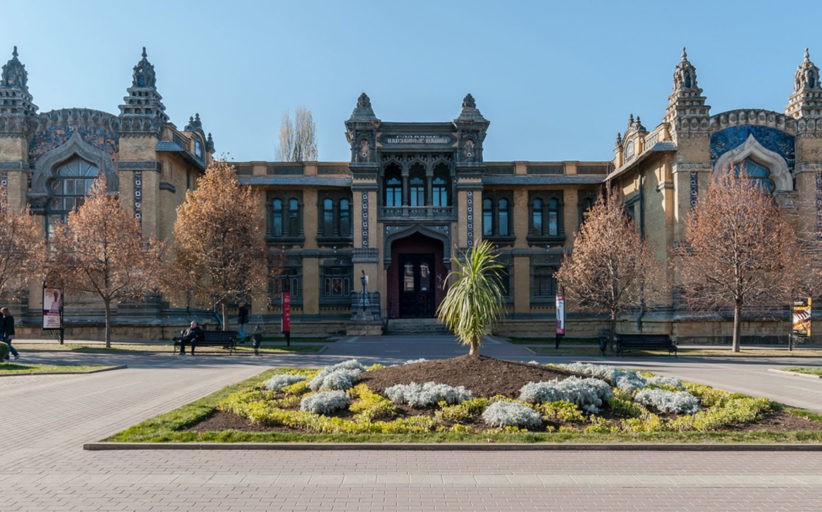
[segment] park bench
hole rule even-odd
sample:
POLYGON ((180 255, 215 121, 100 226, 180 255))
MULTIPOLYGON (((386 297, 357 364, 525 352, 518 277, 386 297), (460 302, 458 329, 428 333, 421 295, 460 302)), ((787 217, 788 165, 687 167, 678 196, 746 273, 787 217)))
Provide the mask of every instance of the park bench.
MULTIPOLYGON (((203 339, 199 341, 195 344, 195 348, 198 348, 206 346, 219 346, 223 348, 229 349, 231 355, 236 345, 238 333, 237 331, 209 331, 205 330, 203 333, 203 339)), ((180 344, 182 333, 180 335, 173 337, 173 350, 177 350, 180 344)))
POLYGON ((618 354, 631 349, 645 350, 646 349, 666 349, 677 357, 677 347, 672 341, 669 335, 663 334, 616 334, 616 350, 618 354))

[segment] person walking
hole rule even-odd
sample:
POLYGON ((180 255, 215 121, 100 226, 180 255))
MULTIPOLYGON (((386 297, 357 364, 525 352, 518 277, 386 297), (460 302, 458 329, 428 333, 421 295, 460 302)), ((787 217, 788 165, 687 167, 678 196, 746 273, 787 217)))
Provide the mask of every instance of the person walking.
POLYGON ((249 313, 250 309, 246 301, 244 300, 240 302, 238 310, 238 333, 240 337, 240 343, 245 343, 246 339, 248 338, 248 334, 246 332, 245 327, 248 322, 249 313))
MULTIPOLYGON (((0 314, 2 314, 2 318, 0 318, 0 336, 2 337, 2 341, 6 343, 9 347, 11 356, 12 354, 15 360, 19 359, 19 354, 12 344, 12 339, 15 333, 14 328, 14 319, 7 307, 2 307, 0 310, 0 314)), ((9 360, 9 356, 7 356, 5 360, 9 360)))

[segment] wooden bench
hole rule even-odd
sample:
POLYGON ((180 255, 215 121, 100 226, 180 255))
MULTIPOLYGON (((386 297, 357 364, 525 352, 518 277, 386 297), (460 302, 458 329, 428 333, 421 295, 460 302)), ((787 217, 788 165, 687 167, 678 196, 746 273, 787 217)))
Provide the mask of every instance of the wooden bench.
POLYGON ((672 341, 669 335, 661 334, 616 334, 616 350, 618 354, 631 349, 645 350, 646 349, 667 349, 670 355, 672 353, 677 356, 677 347, 672 341))
MULTIPOLYGON (((231 355, 236 345, 238 333, 237 331, 203 331, 203 339, 195 343, 194 348, 198 348, 206 346, 219 346, 223 348, 229 349, 231 355)), ((179 347, 182 334, 173 338, 173 350, 176 351, 179 347)))

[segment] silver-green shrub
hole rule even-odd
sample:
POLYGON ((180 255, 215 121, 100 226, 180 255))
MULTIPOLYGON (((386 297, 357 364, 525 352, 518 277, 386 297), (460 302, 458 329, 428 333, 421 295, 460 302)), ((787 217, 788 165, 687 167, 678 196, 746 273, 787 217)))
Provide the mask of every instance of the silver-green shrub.
POLYGON ((325 391, 310 395, 302 399, 300 403, 300 410, 306 412, 311 412, 317 414, 329 414, 345 408, 350 404, 350 397, 343 391, 325 391))
POLYGON ((284 387, 288 386, 307 379, 307 377, 300 375, 280 374, 274 376, 264 383, 264 389, 271 391, 280 391, 284 387))
POLYGON ((449 404, 456 404, 464 401, 473 399, 472 393, 464 388, 464 386, 454 387, 444 384, 440 384, 433 382, 428 382, 421 386, 413 382, 407 385, 399 384, 390 387, 385 390, 385 394, 392 402, 400 404, 406 404, 413 407, 425 407, 437 404, 441 401, 445 401, 449 404))
POLYGON ((489 425, 495 427, 504 427, 539 428, 542 424, 542 419, 540 413, 529 407, 520 403, 504 401, 497 401, 487 407, 482 414, 483 420, 489 425))
POLYGON ((694 414, 700 410, 699 401, 696 397, 686 391, 674 392, 658 389, 642 389, 635 394, 634 401, 647 407, 650 407, 664 413, 689 414, 694 414))
POLYGON ((419 359, 408 360, 403 363, 403 365, 413 364, 418 363, 425 362, 428 360, 424 358, 417 358, 419 359))
POLYGON ((583 379, 573 376, 561 381, 556 379, 548 382, 530 382, 521 388, 519 399, 524 402, 535 403, 562 401, 573 403, 582 409, 592 413, 599 413, 599 407, 613 396, 610 385, 601 379, 591 378, 583 379))
POLYGON ((356 359, 352 359, 330 366, 324 368, 309 382, 309 388, 314 391, 325 389, 345 390, 352 387, 354 383, 358 381, 362 373, 366 370, 365 366, 360 363, 356 359))
POLYGON ((678 388, 682 388, 681 380, 670 377, 656 376, 647 378, 632 370, 627 370, 611 366, 576 362, 569 364, 561 364, 557 366, 582 374, 606 380, 610 382, 616 387, 628 393, 653 385, 667 385, 678 388))

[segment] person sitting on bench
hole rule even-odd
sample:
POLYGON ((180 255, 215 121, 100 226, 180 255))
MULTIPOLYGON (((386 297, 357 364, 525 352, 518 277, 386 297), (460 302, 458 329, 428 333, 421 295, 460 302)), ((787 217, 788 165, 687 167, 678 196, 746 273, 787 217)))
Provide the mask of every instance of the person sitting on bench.
POLYGON ((180 338, 180 355, 184 355, 186 343, 191 345, 191 355, 194 355, 196 344, 204 338, 204 334, 202 328, 199 327, 196 321, 192 321, 189 328, 183 331, 180 338))

